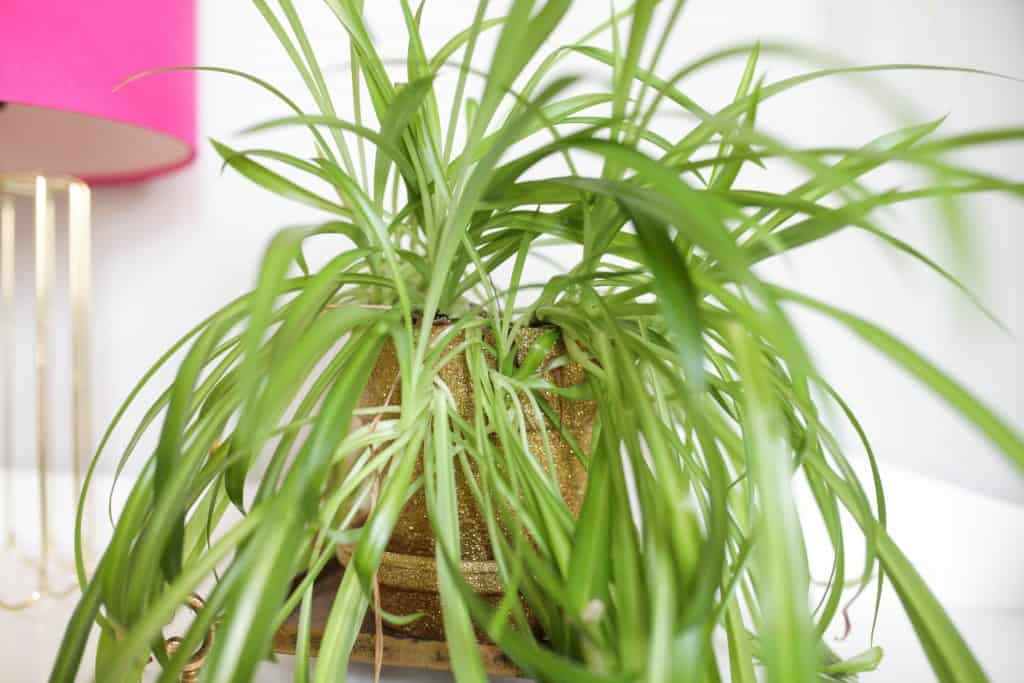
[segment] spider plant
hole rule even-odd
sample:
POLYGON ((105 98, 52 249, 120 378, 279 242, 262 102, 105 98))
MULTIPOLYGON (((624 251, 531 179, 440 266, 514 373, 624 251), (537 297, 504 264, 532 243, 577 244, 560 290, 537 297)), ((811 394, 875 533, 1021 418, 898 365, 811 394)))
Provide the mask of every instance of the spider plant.
POLYGON ((758 109, 795 88, 850 73, 937 68, 911 65, 827 68, 772 82, 761 75, 762 48, 753 43, 670 65, 664 57, 684 1, 640 1, 612 13, 573 43, 545 48, 574 3, 569 0, 514 0, 498 18, 479 0, 472 23, 431 55, 418 28, 423 7, 398 0, 409 38, 401 64, 381 57, 368 29, 362 0, 326 0, 350 46, 350 77, 341 82, 319 61, 292 0, 253 0, 303 80, 316 107, 310 112, 257 76, 221 68, 274 94, 292 113, 249 129, 304 128, 314 155, 212 143, 228 167, 275 194, 322 211, 324 222, 281 229, 266 249, 255 288, 205 319, 166 352, 133 390, 101 441, 93 468, 101 460, 122 417, 162 367, 177 361, 176 374, 134 428, 116 467, 126 467, 144 433, 159 426, 157 446, 146 455, 105 551, 89 575, 78 553, 83 594, 67 628, 50 680, 72 681, 91 633, 98 629, 97 681, 137 680, 151 653, 167 682, 175 679, 211 624, 220 623, 202 680, 247 682, 270 652, 273 632, 294 609, 300 610, 299 655, 308 652, 312 581, 342 542, 355 548, 335 598, 314 670, 297 657, 295 681, 343 681, 351 649, 372 600, 374 577, 405 500, 422 488, 434 533, 445 630, 458 681, 485 681, 473 624, 530 676, 545 681, 808 681, 849 680, 879 664, 880 648, 843 661, 826 645, 825 634, 850 596, 891 584, 941 682, 981 681, 986 675, 939 603, 886 530, 885 499, 870 444, 862 441, 873 475, 863 483, 835 434, 837 415, 863 436, 855 415, 817 370, 787 310, 808 308, 840 323, 947 401, 1014 462, 1024 466, 1024 442, 980 400, 890 332, 813 297, 766 281, 757 265, 847 229, 863 230, 963 289, 951 275, 876 221, 879 209, 920 199, 938 200, 955 228, 955 200, 965 194, 993 191, 1021 195, 1022 184, 959 165, 947 157, 966 148, 1021 139, 1020 129, 941 136, 940 121, 919 123, 849 147, 807 148, 784 142, 757 126, 758 109), (551 337, 517 350, 518 331, 537 323, 556 327, 570 361, 586 369, 587 382, 567 393, 597 405, 593 439, 579 456, 589 475, 581 511, 574 515, 525 443, 525 422, 544 413, 554 388, 539 369, 551 337), (474 594, 461 573, 456 472, 470 480, 474 503, 496 522, 490 541, 508 597, 495 607, 474 594), (792 490, 798 478, 810 492, 835 558, 823 597, 812 604, 804 540, 792 490), (723 108, 707 109, 685 93, 688 77, 727 60, 737 61, 736 97, 723 108), (400 368, 401 406, 360 406, 358 400, 384 343, 393 344, 400 368), (437 374, 453 352, 465 354, 478 402, 466 420, 437 374), (175 654, 164 653, 162 629, 189 594, 201 588, 208 598, 175 654), (746 166, 796 168, 802 179, 783 193, 744 185, 746 166), (922 168, 919 187, 872 190, 868 175, 892 164, 922 168), (550 245, 569 245, 574 261, 543 283, 525 279, 550 245), (337 239, 337 252, 317 269, 308 265, 304 243, 326 235, 337 239), (571 76, 569 57, 608 76, 597 80, 571 76), (481 36, 494 39, 493 56, 481 67, 481 36), (351 98, 352 117, 339 115, 337 90, 351 98), (851 542, 865 547, 864 563, 847 561, 851 542), (431 333, 437 315, 451 321, 442 335, 431 333), (540 627, 524 627, 524 602, 540 627))

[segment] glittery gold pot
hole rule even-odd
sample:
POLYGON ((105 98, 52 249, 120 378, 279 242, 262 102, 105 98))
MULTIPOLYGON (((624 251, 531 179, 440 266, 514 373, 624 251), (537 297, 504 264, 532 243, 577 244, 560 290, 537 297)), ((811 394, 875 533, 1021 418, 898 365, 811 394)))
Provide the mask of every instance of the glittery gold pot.
MULTIPOLYGON (((407 502, 400 515, 378 571, 382 609, 393 614, 425 613, 424 617, 408 625, 391 627, 404 635, 429 640, 442 640, 444 636, 435 560, 435 543, 427 511, 425 495, 421 487, 407 502)), ((476 591, 495 605, 501 598, 503 590, 488 534, 487 525, 475 503, 472 491, 460 467, 455 467, 463 574, 476 591)), ((545 419, 551 460, 544 456, 544 438, 536 419, 529 414, 526 421, 527 439, 531 453, 543 463, 552 462, 557 470, 561 494, 572 512, 577 514, 581 504, 586 480, 585 472, 555 425, 545 419)), ((389 341, 382 350, 359 402, 361 407, 401 404, 398 361, 394 347, 389 341)), ((547 392, 544 397, 558 416, 563 428, 573 436, 585 453, 589 450, 595 409, 593 401, 570 400, 547 392)), ((475 399, 465 354, 458 354, 439 370, 439 377, 447 386, 462 417, 471 420, 475 410, 475 399)), ((569 363, 552 367, 554 359, 565 356, 564 343, 558 339, 538 369, 554 386, 571 387, 585 380, 585 372, 578 364, 569 363)), ((524 361, 533 341, 550 328, 531 327, 520 331, 516 363, 524 361)), ((350 558, 350 548, 340 547, 338 553, 339 560, 345 566, 350 558)), ((432 334, 436 337, 444 331, 448 323, 435 323, 432 334)), ((465 340, 461 333, 447 344, 453 349, 465 340)), ((415 476, 422 476, 422 457, 416 464, 415 476)))

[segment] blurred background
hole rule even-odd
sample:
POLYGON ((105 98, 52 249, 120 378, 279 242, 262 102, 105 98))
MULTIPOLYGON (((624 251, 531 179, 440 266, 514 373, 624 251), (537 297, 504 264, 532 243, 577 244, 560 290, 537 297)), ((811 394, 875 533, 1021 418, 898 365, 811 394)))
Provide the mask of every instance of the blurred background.
MULTIPOLYGON (((997 638, 969 637, 989 666, 1013 654, 1007 638, 1024 638, 1024 559, 1007 537, 1024 541, 1024 477, 921 386, 837 327, 809 315, 798 320, 822 369, 858 414, 889 477, 894 535, 962 624, 976 619, 997 638)), ((214 309, 251 288, 264 245, 277 228, 316 219, 314 211, 265 193, 231 171, 222 174, 218 157, 205 144, 195 164, 166 178, 135 186, 94 191, 94 433, 98 436, 136 381, 171 343, 214 309)), ((772 264, 764 274, 868 318, 899 335, 976 393, 1020 431, 1024 431, 1024 268, 1024 205, 1003 198, 977 197, 965 202, 973 254, 957 249, 937 226, 937 208, 926 204, 878 214, 879 223, 960 275, 1007 327, 1001 331, 954 288, 910 259, 883 252, 872 236, 850 232, 772 264)), ((819 47, 854 64, 913 63, 968 66, 1024 78, 1024 4, 1018 0, 861 0, 855 3, 811 0, 691 0, 661 64, 666 72, 711 50, 756 39, 819 47)), ((861 145, 894 127, 946 117, 942 133, 1024 125, 1024 82, 976 75, 904 71, 866 79, 825 79, 769 101, 758 112, 764 129, 792 143, 861 145)), ((237 68, 262 76, 304 104, 304 87, 253 5, 240 0, 199 0, 200 64, 237 68)), ((284 146, 300 156, 313 151, 302 131, 242 140, 237 133, 250 124, 285 113, 276 101, 251 84, 209 73, 200 77, 200 134, 244 146, 284 146)), ((295 0, 335 82, 334 99, 343 113, 348 107, 347 43, 322 0, 295 0)), ((470 22, 475 3, 458 0, 428 0, 421 27, 429 53, 470 22)), ((685 81, 684 90, 706 108, 715 109, 731 100, 744 63, 742 56, 685 81)), ((404 57, 406 35, 397 2, 369 2, 371 26, 385 56, 404 57)), ((973 152, 967 161, 1007 177, 1024 177, 1020 145, 973 152)), ((568 42, 607 16, 609 2, 586 0, 555 37, 568 42)), ((33 465, 33 405, 25 400, 16 407, 16 433, 24 467, 33 465)), ((812 67, 793 60, 764 53, 760 68, 769 83, 812 67)), ((740 178, 767 188, 784 188, 797 176, 772 168, 772 174, 740 178)), ((102 469, 111 470, 128 434, 119 434, 102 469)), ((872 178, 877 186, 895 186, 907 181, 897 173, 872 178)), ((606 79, 609 73, 569 62, 588 79, 606 79)), ((910 642, 912 635, 893 626, 889 642, 910 642)), ((919 652, 898 672, 921 673, 919 652)), ((31 290, 30 267, 22 267, 19 288, 31 290)), ((18 333, 32 334, 27 306, 18 333)), ((19 371, 32 372, 29 356, 18 359, 19 371)), ((492 41, 477 52, 489 55, 492 41)), ((30 336, 18 343, 30 350, 30 336)))
MULTIPOLYGON (((219 158, 204 144, 197 163, 165 179, 141 185, 97 190, 94 202, 95 337, 95 427, 98 434, 133 384, 168 345, 208 313, 251 287, 268 236, 283 226, 315 219, 315 212, 261 191, 233 172, 221 173, 219 158)), ((893 329, 973 390, 1014 425, 1024 430, 1024 308, 1021 304, 1024 274, 1018 258, 1024 253, 1024 206, 1006 199, 981 196, 965 203, 975 252, 973 266, 936 228, 937 210, 925 204, 879 214, 881 224, 962 276, 1009 330, 994 326, 951 286, 911 260, 883 252, 873 237, 853 231, 773 265, 768 274, 893 329)), ((759 38, 767 45, 779 40, 820 47, 856 63, 910 62, 977 67, 1024 78, 1024 4, 1014 0, 867 0, 860 2, 693 0, 684 11, 678 39, 671 42, 662 63, 666 72, 710 50, 759 38)), ((765 129, 793 143, 860 145, 896 126, 948 117, 939 132, 954 133, 995 126, 1021 126, 1024 109, 1024 84, 984 76, 931 72, 899 72, 867 81, 839 78, 817 81, 767 102, 758 114, 765 129), (882 106, 868 90, 879 87, 915 103, 916 112, 898 111, 902 103, 890 96, 882 106)), ((809 318, 801 321, 821 366, 859 414, 883 460, 1010 500, 1024 503, 1024 480, 937 400, 840 330, 809 318)), ((248 2, 200 0, 200 62, 257 73, 302 102, 303 85, 258 13, 248 2)), ((200 134, 243 146, 281 145, 300 155, 312 151, 304 131, 241 139, 238 130, 284 112, 278 102, 251 84, 218 74, 200 76, 200 134)), ((336 76, 335 99, 343 110, 347 105, 346 45, 333 18, 321 0, 301 0, 307 27, 336 76)), ((730 100, 743 67, 742 57, 683 82, 687 93, 712 110, 730 100)), ((421 32, 437 46, 471 20, 473 2, 429 0, 421 32)), ((375 2, 370 22, 385 54, 400 60, 405 51, 405 31, 396 3, 375 2)), ((977 165, 1011 177, 1023 169, 1020 146, 1007 145, 970 156, 977 165)), ((566 42, 607 16, 607 2, 581 2, 556 39, 566 42)), ((809 67, 765 53, 761 64, 771 82, 809 67)), ((781 189, 792 181, 783 168, 747 181, 781 189)), ((32 407, 26 404, 18 416, 20 438, 32 444, 32 407)), ((569 63, 588 78, 607 78, 607 73, 586 64, 569 63)), ((878 186, 895 186, 907 180, 896 175, 871 179, 878 186)), ((30 268, 21 268, 22 286, 31 289, 30 268)), ((17 449, 30 465, 31 448, 17 449)))

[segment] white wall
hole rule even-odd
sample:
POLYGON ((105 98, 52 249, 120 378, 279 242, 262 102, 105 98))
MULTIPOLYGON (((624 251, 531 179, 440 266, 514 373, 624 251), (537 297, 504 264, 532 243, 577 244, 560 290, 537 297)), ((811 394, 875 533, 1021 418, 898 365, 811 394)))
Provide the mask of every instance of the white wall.
MULTIPOLYGON (((137 378, 170 342, 217 306, 250 287, 263 245, 277 227, 314 218, 314 212, 264 193, 231 172, 221 175, 216 157, 205 145, 195 166, 141 186, 97 190, 95 197, 95 419, 98 433, 137 378)), ((974 284, 1016 337, 1001 333, 963 304, 954 290, 906 259, 885 254, 871 239, 852 234, 804 250, 769 273, 892 328, 976 391, 1019 429, 1024 430, 1022 273, 1016 260, 1024 245, 1019 229, 1022 205, 1000 198, 984 198, 968 204, 982 265, 974 284)), ((680 32, 662 63, 666 69, 711 48, 751 38, 785 38, 820 45, 864 63, 889 61, 968 65, 1024 76, 1024 5, 1016 0, 866 0, 859 2, 705 0, 689 3, 680 32)), ((818 360, 863 419, 884 462, 906 465, 1005 497, 1024 501, 1024 479, 1001 460, 992 448, 915 383, 834 327, 801 315, 818 360)), ((862 92, 838 80, 807 87, 762 108, 761 115, 768 128, 793 142, 860 144, 900 122, 881 112, 862 92)), ((949 114, 946 132, 996 125, 1019 125, 1024 105, 1024 84, 965 75, 904 73, 883 80, 919 103, 922 120, 949 114)), ((238 0, 201 0, 200 63, 240 68, 262 75, 295 95, 303 89, 252 4, 238 0)), ((249 124, 283 112, 279 104, 251 86, 222 76, 201 76, 201 134, 235 141, 234 133, 249 124)), ((950 263, 926 210, 900 210, 884 215, 883 222, 902 237, 950 263)), ((318 0, 301 0, 310 27, 330 66, 339 67, 346 55, 340 30, 318 0)), ((472 2, 429 0, 422 30, 435 41, 469 22, 472 2)), ((692 81, 690 93, 710 107, 730 97, 743 64, 737 63, 692 81)), ((384 1, 372 25, 388 56, 402 57, 405 47, 400 15, 384 1)), ((972 155, 981 164, 1005 174, 1021 174, 1020 146, 972 155)), ((566 40, 607 14, 607 2, 585 2, 560 36, 566 40)), ((304 136, 297 134, 274 138, 301 154, 310 150, 304 136)), ((348 91, 346 74, 335 68, 336 97, 343 101, 348 91)), ((793 63, 779 62, 769 70, 769 80, 793 73, 793 63)), ((30 463, 31 450, 22 447, 21 460, 30 463)), ((765 182, 782 188, 782 175, 765 182)))

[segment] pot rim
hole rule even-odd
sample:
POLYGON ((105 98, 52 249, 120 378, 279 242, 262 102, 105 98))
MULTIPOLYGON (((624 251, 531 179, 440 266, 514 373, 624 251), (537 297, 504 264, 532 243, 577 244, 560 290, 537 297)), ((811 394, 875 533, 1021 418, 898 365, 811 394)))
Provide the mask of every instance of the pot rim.
MULTIPOLYGON (((434 319, 431 327, 438 328, 448 327, 463 320, 470 319, 470 318, 481 321, 493 319, 485 312, 481 314, 472 314, 459 317, 450 316, 443 313, 435 313, 434 319)), ((531 320, 527 325, 521 326, 521 329, 548 329, 561 330, 562 328, 555 323, 547 321, 531 320)), ((414 325, 422 322, 422 311, 414 311, 413 318, 414 325)), ((393 306, 390 310, 395 310, 393 306)))

